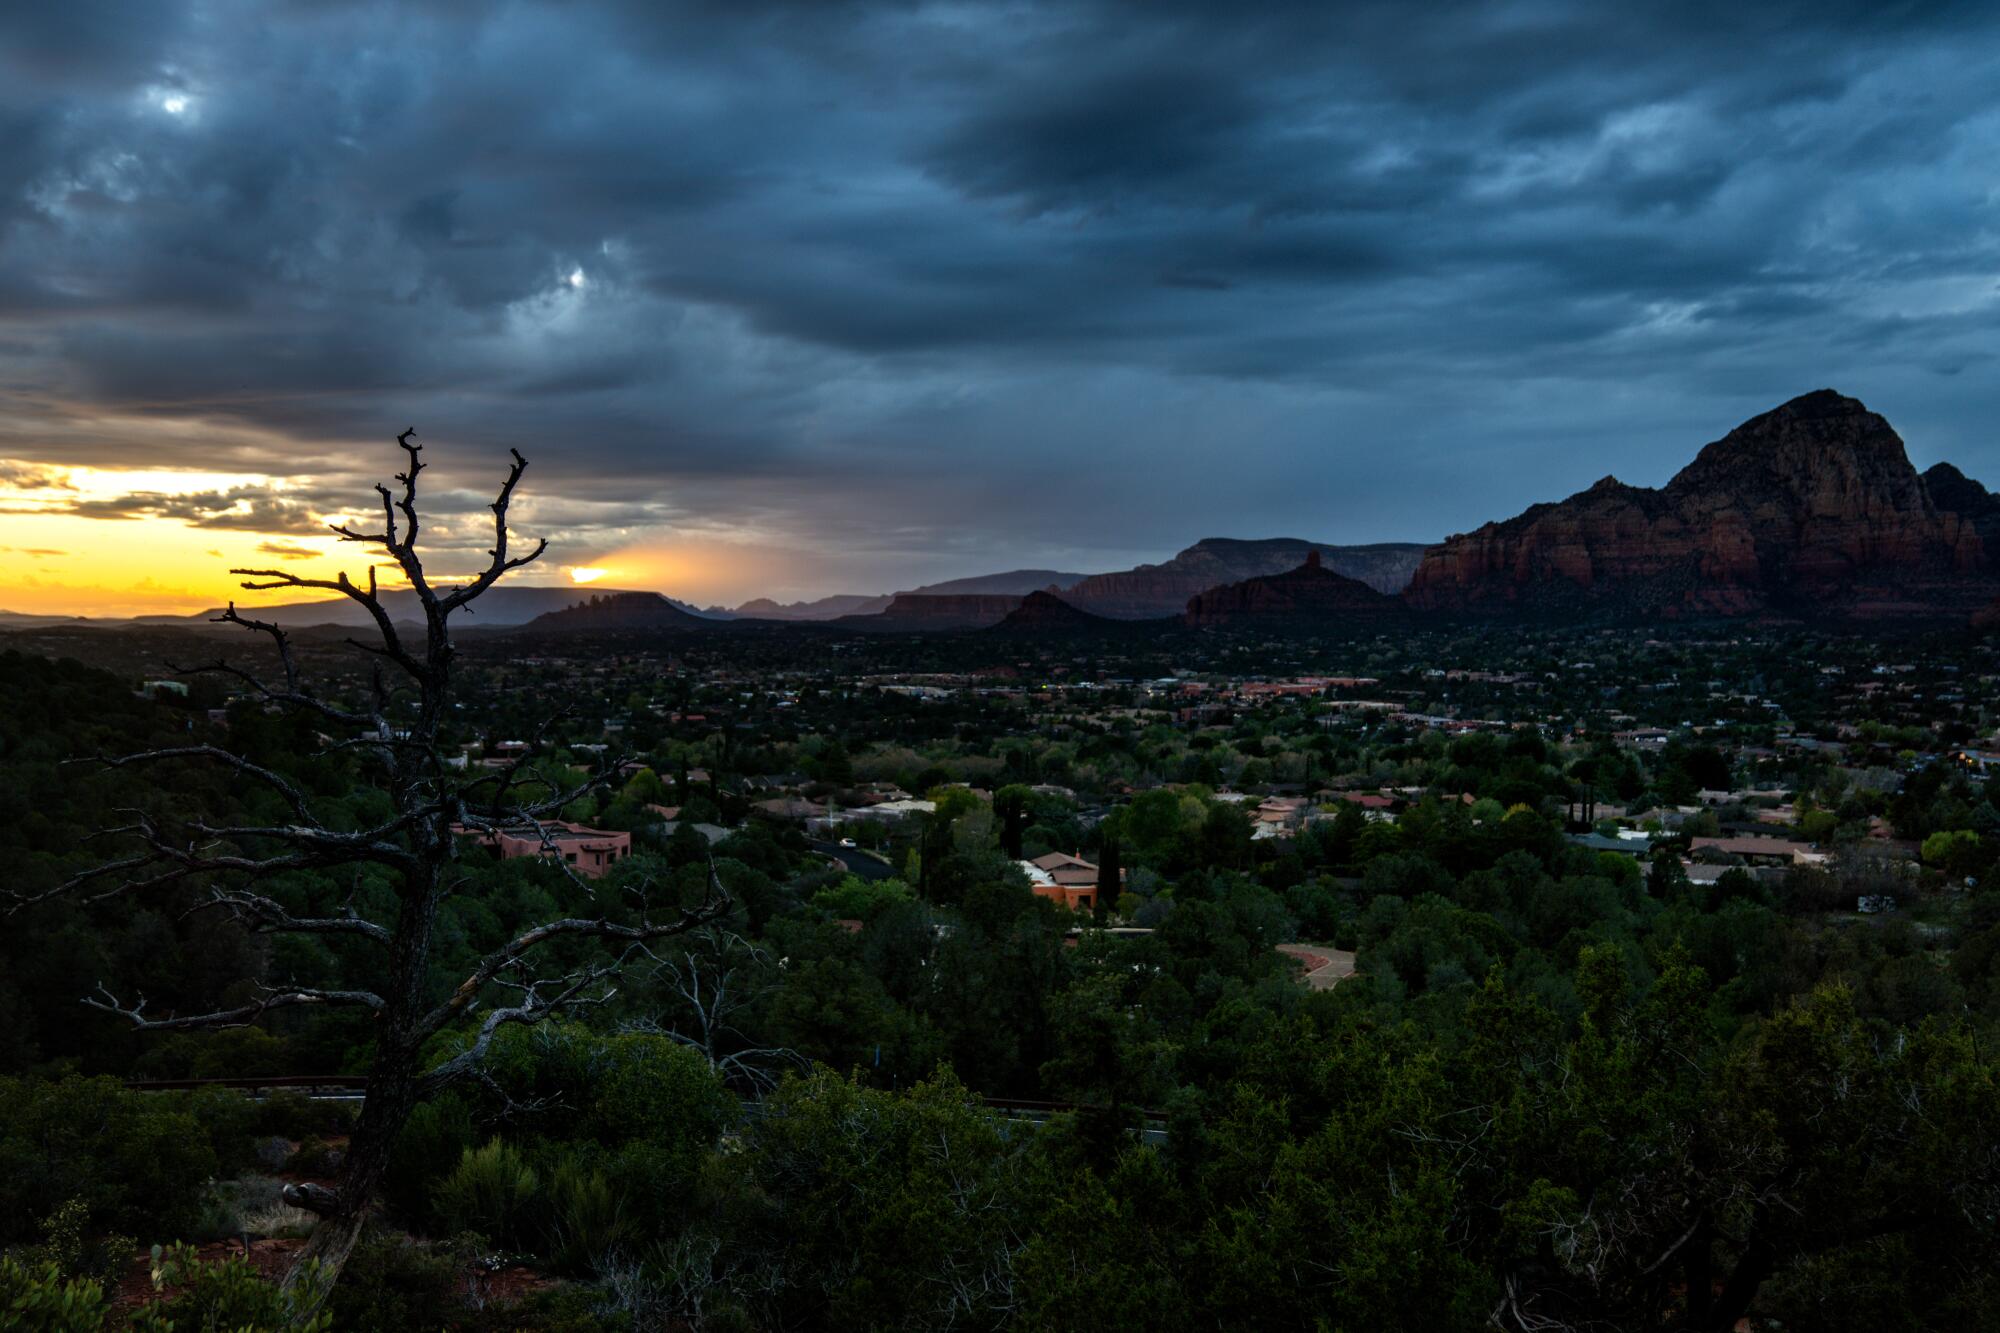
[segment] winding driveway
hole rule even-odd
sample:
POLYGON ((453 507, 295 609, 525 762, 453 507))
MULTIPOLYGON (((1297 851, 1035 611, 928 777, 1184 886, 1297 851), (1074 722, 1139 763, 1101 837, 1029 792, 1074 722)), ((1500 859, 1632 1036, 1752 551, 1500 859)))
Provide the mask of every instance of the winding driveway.
POLYGON ((1292 943, 1276 945, 1277 951, 1298 960, 1303 970, 1302 979, 1309 988, 1317 990, 1329 989, 1355 973, 1355 952, 1335 949, 1328 946, 1292 943))

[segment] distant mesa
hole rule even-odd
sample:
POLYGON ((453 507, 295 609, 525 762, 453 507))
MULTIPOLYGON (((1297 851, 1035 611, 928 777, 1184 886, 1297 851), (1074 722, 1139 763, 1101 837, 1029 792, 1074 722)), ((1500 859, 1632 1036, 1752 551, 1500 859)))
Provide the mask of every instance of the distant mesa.
POLYGON ((1252 578, 1201 593, 1188 600, 1182 619, 1192 627, 1240 626, 1250 624, 1305 626, 1335 625, 1343 621, 1365 620, 1400 614, 1405 609, 1397 599, 1324 566, 1319 551, 1309 549, 1302 564, 1282 573, 1252 578))
POLYGON ((537 632, 700 630, 716 628, 716 622, 690 613, 665 596, 654 592, 616 592, 591 596, 570 606, 539 615, 524 627, 526 631, 537 632))
POLYGON ((1253 540, 1207 538, 1160 564, 1093 576, 1055 590, 1073 605, 1098 615, 1129 619, 1181 616, 1190 598, 1215 588, 1299 568, 1309 553, 1317 552, 1327 568, 1390 595, 1403 590, 1427 549, 1420 543, 1388 543, 1354 546, 1333 546, 1292 538, 1253 540))
POLYGON ((1890 424, 1855 399, 1820 389, 1749 420, 1706 448, 1662 489, 1632 487, 1607 477, 1585 492, 1451 538, 1428 550, 1404 598, 1418 610, 1477 614, 1604 615, 1627 618, 1768 615, 1808 618, 1963 617, 2000 595, 2000 501, 1947 465, 1919 476, 1890 424))

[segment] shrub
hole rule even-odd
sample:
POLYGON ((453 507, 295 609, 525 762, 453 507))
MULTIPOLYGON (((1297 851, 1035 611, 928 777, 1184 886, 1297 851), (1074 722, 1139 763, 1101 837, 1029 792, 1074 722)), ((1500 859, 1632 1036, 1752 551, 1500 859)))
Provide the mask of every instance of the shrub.
MULTIPOLYGON (((173 1294, 137 1312, 123 1328, 132 1333, 328 1333, 334 1324, 325 1313, 306 1320, 293 1294, 261 1278, 245 1259, 204 1264, 186 1245, 169 1250, 154 1247, 152 1277, 155 1290, 173 1294)), ((112 1316, 104 1285, 95 1279, 65 1277, 53 1261, 30 1265, 13 1256, 0 1256, 0 1326, 12 1333, 106 1333, 112 1316)), ((311 1274, 299 1292, 317 1296, 311 1274)))
POLYGON ((312 1177, 329 1177, 337 1171, 341 1163, 343 1153, 316 1136, 308 1136, 288 1158, 284 1168, 288 1173, 312 1177))
POLYGON ((473 1232, 497 1243, 518 1245, 527 1229, 530 1212, 537 1202, 541 1179, 518 1151, 495 1137, 479 1148, 466 1150, 453 1173, 439 1187, 436 1211, 449 1230, 473 1232))
POLYGON ((383 1195, 393 1211, 410 1224, 422 1227, 436 1222, 436 1188, 477 1141, 471 1109, 461 1097, 448 1093, 416 1107, 397 1138, 391 1154, 383 1195))
POLYGON ((595 1040, 589 1055, 588 1109, 582 1129, 608 1148, 640 1139, 653 1139, 690 1162, 709 1147, 739 1107, 702 1056, 662 1035, 632 1034, 595 1040))
POLYGON ((215 1174, 226 1176, 248 1169, 254 1162, 256 1105, 250 1098, 235 1090, 209 1088, 169 1094, 140 1094, 149 1098, 167 1097, 169 1108, 189 1116, 199 1125, 216 1162, 215 1174))
POLYGON ((337 1328, 386 1333, 426 1333, 448 1325, 457 1312, 460 1257, 449 1248, 426 1246, 396 1235, 377 1233, 366 1236, 351 1256, 328 1306, 337 1328))
POLYGON ((109 1309, 103 1284, 92 1278, 64 1276, 55 1263, 46 1261, 31 1265, 13 1256, 0 1255, 0 1326, 18 1333, 93 1333, 102 1328, 109 1309))
POLYGON ((238 1257, 216 1262, 202 1262, 189 1246, 179 1245, 169 1248, 153 1247, 152 1281, 156 1291, 173 1293, 143 1310, 130 1324, 131 1333, 278 1333, 331 1333, 332 1319, 326 1312, 302 1319, 303 1310, 321 1294, 317 1273, 309 1273, 297 1287, 289 1290, 264 1279, 246 1259, 238 1257))
MULTIPOLYGON (((461 1317, 459 1327, 469 1330, 488 1330, 492 1333, 639 1333, 659 1326, 638 1324, 621 1312, 606 1308, 602 1293, 578 1284, 568 1284, 534 1293, 516 1305, 491 1311, 485 1319, 461 1317)), ((712 1319, 702 1327, 717 1328, 712 1319)))
POLYGON ((900 879, 892 878, 868 882, 848 873, 836 884, 815 893, 811 900, 813 906, 836 918, 869 921, 890 908, 914 900, 914 895, 900 879))
POLYGON ((573 1158, 559 1162, 548 1175, 548 1259, 556 1270, 573 1276, 596 1273, 606 1257, 624 1243, 631 1232, 621 1199, 604 1172, 573 1158))
POLYGON ((81 1198, 69 1200, 40 1224, 45 1242, 29 1254, 30 1260, 54 1264, 62 1277, 91 1279, 114 1285, 127 1268, 135 1244, 130 1237, 115 1234, 93 1235, 88 1226, 89 1212, 87 1204, 81 1198))
POLYGON ((216 1152, 202 1123, 184 1107, 157 1094, 128 1092, 112 1078, 71 1078, 56 1082, 33 1079, 0 1080, 0 1242, 31 1240, 35 1221, 77 1196, 91 1200, 94 1220, 107 1228, 136 1235, 180 1237, 195 1233, 207 1193, 206 1182, 219 1173, 216 1152))
POLYGON ((1933 832, 1922 842, 1921 855, 1925 863, 1943 870, 1952 875, 1966 875, 1977 870, 1981 861, 1981 842, 1978 834, 1969 830, 1959 830, 1933 832))

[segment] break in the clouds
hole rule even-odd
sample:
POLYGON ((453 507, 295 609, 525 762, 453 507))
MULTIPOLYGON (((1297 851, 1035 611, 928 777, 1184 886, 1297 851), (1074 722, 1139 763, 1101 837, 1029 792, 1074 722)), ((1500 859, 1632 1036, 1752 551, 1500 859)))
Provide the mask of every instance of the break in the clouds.
POLYGON ((1654 483, 1736 421, 1797 392, 1832 384, 1889 414, 1922 462, 1945 456, 1994 482, 2000 258, 2000 13, 1991 6, 1161 3, 403 3, 72 0, 8 8, 0 33, 0 475, 59 491, 65 467, 175 468, 270 479, 224 492, 72 497, 73 512, 259 530, 290 549, 326 515, 364 504, 402 426, 433 442, 452 534, 474 542, 480 485, 512 445, 536 460, 524 515, 578 560, 617 549, 702 542, 808 555, 782 593, 877 587, 1022 563, 1097 568, 1162 555, 1204 534, 1429 540, 1613 473, 1654 483))

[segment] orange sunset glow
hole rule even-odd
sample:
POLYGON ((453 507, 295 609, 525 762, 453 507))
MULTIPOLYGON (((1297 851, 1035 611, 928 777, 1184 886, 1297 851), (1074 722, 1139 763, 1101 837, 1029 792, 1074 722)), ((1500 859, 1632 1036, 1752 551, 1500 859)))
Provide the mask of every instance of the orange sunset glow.
MULTIPOLYGON (((244 593, 236 568, 278 569, 308 577, 362 576, 367 566, 361 552, 328 530, 328 523, 375 520, 365 483, 353 483, 353 505, 324 513, 298 496, 305 489, 266 475, 187 470, 60 467, 17 463, 0 470, 0 609, 25 614, 117 618, 153 614, 192 614, 235 600, 250 606, 281 599, 274 593, 244 593), (258 527, 259 505, 288 508, 284 525, 258 527), (197 521, 175 515, 193 502, 205 505, 197 521)), ((692 539, 629 545, 576 564, 560 557, 582 544, 551 531, 551 552, 526 581, 658 590, 688 599, 739 600, 783 583, 796 568, 796 553, 722 540, 692 539)), ((455 522, 435 521, 425 531, 435 541, 439 573, 449 580, 483 542, 484 515, 455 522)), ((522 511, 531 525, 537 502, 531 481, 522 494, 522 511)), ((377 576, 393 584, 397 571, 383 567, 377 576)), ((380 459, 386 473, 395 463, 386 449, 380 459)))
POLYGON ((311 576, 330 575, 339 568, 339 541, 331 534, 316 536, 194 524, 162 516, 103 518, 85 516, 90 505, 136 496, 161 498, 215 494, 267 483, 265 478, 238 474, 72 468, 43 474, 35 487, 0 483, 0 605, 17 612, 108 616, 197 611, 229 599, 240 581, 227 574, 230 567, 282 567, 311 576))

